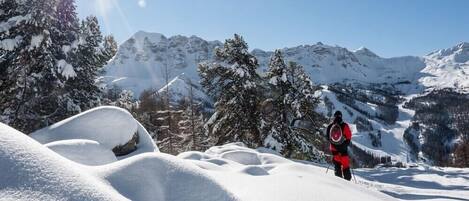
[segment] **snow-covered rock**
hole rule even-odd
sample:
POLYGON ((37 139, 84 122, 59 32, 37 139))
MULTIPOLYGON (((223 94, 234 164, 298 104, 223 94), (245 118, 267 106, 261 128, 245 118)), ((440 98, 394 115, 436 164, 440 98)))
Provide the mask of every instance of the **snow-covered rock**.
POLYGON ((158 151, 158 149, 146 130, 136 121, 128 111, 117 107, 109 106, 102 106, 84 112, 61 121, 47 127, 31 133, 30 136, 39 142, 44 144, 56 141, 76 139, 82 139, 95 141, 108 150, 112 150, 116 147, 124 145, 130 141, 135 135, 138 135, 138 141, 137 148, 138 152, 151 152, 158 151))
POLYGON ((112 151, 102 146, 96 141, 80 139, 75 139, 71 140, 60 140, 45 144, 46 147, 50 149, 64 157, 72 161, 86 165, 101 165, 111 163, 117 161, 116 157, 112 151))

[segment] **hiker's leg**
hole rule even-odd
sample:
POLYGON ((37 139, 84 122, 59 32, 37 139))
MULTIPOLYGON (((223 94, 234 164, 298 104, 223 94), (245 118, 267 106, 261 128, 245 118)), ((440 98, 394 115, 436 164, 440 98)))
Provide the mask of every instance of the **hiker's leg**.
POLYGON ((334 168, 334 170, 335 176, 343 178, 342 177, 342 166, 339 161, 335 160, 333 160, 334 168))
POLYGON ((352 176, 351 175, 350 164, 348 155, 344 156, 341 157, 343 172, 343 178, 350 181, 352 176))

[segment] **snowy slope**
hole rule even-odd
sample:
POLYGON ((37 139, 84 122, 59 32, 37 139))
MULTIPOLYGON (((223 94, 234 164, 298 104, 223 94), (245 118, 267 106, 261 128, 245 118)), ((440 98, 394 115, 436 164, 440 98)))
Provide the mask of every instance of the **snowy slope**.
MULTIPOLYGON (((343 200, 354 201, 397 200, 392 197, 404 200, 467 200, 468 196, 469 171, 465 169, 446 168, 442 169, 423 167, 399 169, 395 168, 355 169, 356 181, 351 182, 335 177, 331 170, 326 171, 326 166, 302 161, 293 161, 286 159, 271 151, 261 148, 253 150, 236 143, 213 147, 204 152, 187 152, 174 156, 157 152, 142 153, 118 160, 106 160, 109 152, 93 150, 100 144, 89 140, 62 140, 42 145, 31 138, 3 124, 0 124, 0 185, 0 200, 172 200, 212 201, 231 200, 275 200, 284 201, 293 200, 306 201, 315 200, 328 201, 343 200), (78 152, 87 155, 92 154, 102 165, 90 166, 87 160, 70 160, 65 157, 78 152), (62 156, 53 151, 66 152, 62 156)), ((62 124, 63 127, 80 125, 81 120, 86 123, 88 118, 75 118, 75 124, 62 124)), ((114 136, 108 133, 98 132, 95 135, 114 136)), ((76 132, 77 137, 68 136, 75 139, 83 137, 76 132)), ((82 124, 86 126, 97 127, 93 125, 82 124)))
POLYGON ((429 76, 422 76, 419 80, 425 87, 441 89, 442 88, 454 88, 464 92, 469 92, 469 79, 467 79, 469 74, 469 43, 463 42, 451 48, 439 50, 431 53, 424 57, 427 66, 421 71, 429 76))
MULTIPOLYGON (((402 103, 398 105, 398 116, 397 121, 393 124, 388 124, 378 119, 367 116, 346 104, 339 101, 335 93, 329 90, 327 86, 323 86, 324 89, 320 93, 323 100, 326 98, 331 102, 333 108, 332 111, 339 110, 343 111, 343 120, 348 123, 353 133, 352 140, 354 145, 358 146, 360 149, 368 151, 377 157, 390 156, 393 161, 406 163, 408 159, 409 149, 403 138, 404 133, 406 128, 410 126, 413 113, 413 111, 403 108, 402 103), (377 147, 373 146, 368 135, 369 131, 358 131, 356 121, 360 117, 369 120, 374 131, 380 131, 382 134, 382 147, 377 147)), ((361 109, 371 114, 376 113, 377 109, 376 105, 364 103, 361 109)), ((328 111, 324 103, 319 104, 318 112, 328 116, 328 111)))
POLYGON ((359 183, 371 189, 375 189, 402 200, 421 200, 444 201, 465 201, 469 200, 469 169, 451 168, 440 168, 436 167, 420 166, 421 167, 405 168, 388 168, 366 169, 357 169, 355 172, 357 176, 359 183))
POLYGON ((199 82, 193 83, 193 81, 189 78, 184 75, 186 74, 182 74, 177 76, 160 89, 158 91, 159 94, 165 94, 167 90, 169 90, 171 101, 176 102, 186 98, 189 98, 191 91, 191 86, 192 88, 192 94, 194 101, 212 103, 210 98, 208 97, 206 93, 204 93, 198 83, 199 82))
POLYGON ((356 200, 394 200, 389 196, 367 189, 336 177, 331 174, 325 174, 325 169, 314 165, 294 162, 277 155, 243 147, 243 145, 234 143, 212 148, 203 153, 197 152, 189 152, 183 153, 178 156, 194 163, 206 171, 217 181, 222 183, 242 200, 263 201, 269 201, 276 200, 280 201, 289 200, 356 200))
POLYGON ((324 169, 316 166, 294 162, 283 158, 274 154, 264 153, 235 144, 230 144, 219 147, 214 147, 204 153, 192 152, 185 153, 177 157, 161 153, 144 153, 100 166, 88 166, 72 162, 64 158, 23 134, 3 124, 0 124, 0 168, 5 171, 0 171, 0 195, 1 199, 20 200, 121 200, 127 199, 144 201, 149 200, 211 200, 215 201, 228 200, 357 200, 365 201, 372 200, 393 200, 390 196, 355 185, 333 176, 324 174, 324 169), (345 193, 331 195, 330 191, 340 191, 345 193))

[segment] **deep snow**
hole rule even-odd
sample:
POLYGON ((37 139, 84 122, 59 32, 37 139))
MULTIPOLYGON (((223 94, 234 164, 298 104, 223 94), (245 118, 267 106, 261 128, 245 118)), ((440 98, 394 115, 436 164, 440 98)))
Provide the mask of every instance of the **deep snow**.
MULTIPOLYGON (((44 145, 0 122, 0 180, 0 200, 172 200, 256 200, 283 200, 342 200, 353 201, 396 200, 395 198, 406 200, 469 200, 469 169, 421 167, 401 168, 355 169, 356 180, 350 182, 334 176, 332 170, 326 171, 326 164, 317 164, 304 161, 292 161, 264 148, 254 150, 237 143, 213 147, 204 152, 187 152, 174 156, 159 152, 155 149, 148 151, 147 145, 139 146, 136 151, 125 157, 115 158, 109 150, 99 142, 88 139, 90 134, 84 135, 82 131, 95 129, 95 139, 101 140, 106 139, 112 140, 122 131, 115 129, 107 133, 100 129, 100 124, 90 124, 91 120, 100 121, 96 117, 106 119, 125 111, 112 107, 107 107, 83 113, 47 130, 51 132, 41 134, 44 145), (58 131, 73 131, 73 134, 58 131), (67 138, 58 138, 63 135, 67 138)), ((135 122, 138 134, 148 135, 137 121, 132 118, 121 118, 122 121, 135 122)), ((114 121, 118 124, 127 122, 114 121)))
POLYGON ((131 154, 133 155, 144 152, 151 152, 158 151, 158 149, 154 142, 140 123, 132 117, 132 115, 127 111, 118 107, 108 106, 101 106, 84 112, 61 121, 40 130, 33 132, 30 136, 39 142, 44 144, 57 141, 75 139, 82 139, 95 141, 101 146, 111 151, 116 146, 126 144, 137 133, 139 137, 139 140, 137 152, 131 154))

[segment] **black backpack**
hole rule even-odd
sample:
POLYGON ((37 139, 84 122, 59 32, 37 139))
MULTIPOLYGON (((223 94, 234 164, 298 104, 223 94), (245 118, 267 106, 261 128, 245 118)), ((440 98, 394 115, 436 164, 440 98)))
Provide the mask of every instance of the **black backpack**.
POLYGON ((329 135, 328 137, 331 144, 337 145, 341 145, 345 140, 346 139, 343 133, 342 129, 342 125, 338 123, 333 123, 329 131, 329 135))

